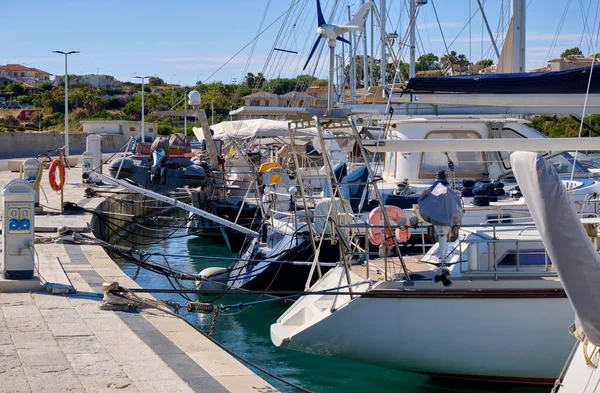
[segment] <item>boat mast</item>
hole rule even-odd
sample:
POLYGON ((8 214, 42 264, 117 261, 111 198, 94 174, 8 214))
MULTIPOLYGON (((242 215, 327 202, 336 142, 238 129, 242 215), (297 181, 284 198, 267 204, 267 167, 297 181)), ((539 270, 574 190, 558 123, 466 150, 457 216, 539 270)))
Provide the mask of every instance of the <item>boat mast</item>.
MULTIPOLYGON (((354 31, 349 31, 349 36, 351 44, 349 50, 350 74, 350 102, 355 102, 356 90, 356 61, 355 56, 356 52, 355 50, 356 40, 356 36, 354 31)), ((350 7, 350 5, 347 6, 348 14, 348 20, 350 24, 352 17, 350 7)))
MULTIPOLYGON (((364 54, 363 63, 363 89, 364 87, 363 95, 363 99, 366 99, 367 91, 369 87, 369 78, 368 55, 367 35, 366 30, 366 18, 363 27, 363 50, 364 54)), ((361 4, 365 4, 365 0, 361 0, 361 4)))
POLYGON ((386 23, 386 0, 381 0, 380 6, 381 34, 381 47, 380 80, 380 86, 386 86, 386 66, 387 62, 386 57, 386 43, 387 37, 385 29, 386 23))
POLYGON ((416 40, 416 32, 415 34, 416 26, 416 7, 415 0, 410 0, 410 21, 409 19, 410 27, 410 41, 409 45, 410 51, 409 77, 409 79, 415 78, 416 72, 416 56, 415 52, 416 40))
POLYGON ((512 72, 526 72, 525 67, 525 57, 526 35, 526 4, 525 0, 512 0, 512 21, 513 25, 512 46, 513 50, 512 63, 512 72))

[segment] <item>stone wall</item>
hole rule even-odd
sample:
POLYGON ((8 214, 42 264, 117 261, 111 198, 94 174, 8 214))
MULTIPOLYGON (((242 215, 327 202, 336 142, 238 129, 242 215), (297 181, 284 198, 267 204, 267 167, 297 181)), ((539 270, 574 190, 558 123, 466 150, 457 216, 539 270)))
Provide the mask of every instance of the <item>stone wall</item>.
MULTIPOLYGON (((0 132, 0 159, 36 157, 38 154, 45 153, 49 150, 61 147, 65 145, 65 141, 64 134, 51 132, 0 132)), ((127 141, 128 137, 120 134, 103 134, 103 153, 110 153, 115 152, 121 148, 127 141)), ((76 133, 69 133, 70 155, 79 155, 85 151, 86 143, 86 137, 90 134, 76 133)))

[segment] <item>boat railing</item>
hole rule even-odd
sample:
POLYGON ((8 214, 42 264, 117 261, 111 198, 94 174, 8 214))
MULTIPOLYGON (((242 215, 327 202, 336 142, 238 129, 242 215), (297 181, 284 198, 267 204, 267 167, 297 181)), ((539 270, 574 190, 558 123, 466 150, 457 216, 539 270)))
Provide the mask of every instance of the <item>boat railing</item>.
POLYGON ((521 238, 517 239, 509 238, 502 239, 494 238, 471 238, 459 240, 456 250, 461 274, 476 275, 476 274, 487 275, 492 274, 497 275, 525 274, 556 275, 547 252, 543 246, 541 239, 536 237, 531 239, 521 238))

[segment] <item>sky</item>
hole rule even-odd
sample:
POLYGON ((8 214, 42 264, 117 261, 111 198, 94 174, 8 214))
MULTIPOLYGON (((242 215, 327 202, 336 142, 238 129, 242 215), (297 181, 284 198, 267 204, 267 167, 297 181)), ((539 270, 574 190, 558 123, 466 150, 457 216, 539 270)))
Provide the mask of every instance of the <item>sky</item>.
MULTIPOLYGON (((241 82, 247 72, 263 73, 267 79, 299 75, 317 35, 316 0, 219 0, 215 1, 189 0, 88 0, 82 1, 60 0, 29 0, 26 8, 13 1, 2 7, 0 30, 0 64, 17 63, 41 69, 54 74, 64 75, 64 57, 51 52, 77 50, 82 53, 69 55, 69 74, 110 74, 123 82, 137 76, 159 76, 167 83, 191 85, 198 81, 241 82), (299 52, 295 54, 271 50, 275 48, 299 52)), ((597 38, 600 0, 528 0, 527 25, 526 66, 528 70, 546 65, 546 61, 559 56, 564 49, 579 46, 585 54, 600 52, 597 38)), ((417 20, 417 55, 432 52, 441 57, 445 51, 444 39, 449 50, 464 54, 474 62, 483 58, 494 58, 489 37, 483 25, 476 0, 431 0, 420 8, 417 20)), ((482 0, 489 25, 500 46, 510 15, 510 0, 482 0)), ((361 0, 321 0, 326 22, 343 23, 348 22, 348 5, 353 13, 360 7, 361 0)), ((387 0, 388 15, 386 31, 405 35, 408 23, 406 0, 387 0)), ((316 77, 327 78, 327 61, 323 50, 323 56, 316 58, 304 73, 314 73, 316 77)), ((358 54, 363 54, 361 43, 358 54)))

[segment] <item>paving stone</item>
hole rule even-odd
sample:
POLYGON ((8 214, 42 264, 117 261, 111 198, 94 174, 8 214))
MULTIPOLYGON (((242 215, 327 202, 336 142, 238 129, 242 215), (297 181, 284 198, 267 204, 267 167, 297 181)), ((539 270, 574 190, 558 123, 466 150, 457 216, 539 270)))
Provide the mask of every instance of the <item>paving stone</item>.
POLYGON ((12 339, 14 344, 17 349, 26 348, 42 348, 57 347, 57 344, 52 333, 48 330, 43 331, 25 332, 17 332, 11 333, 12 339))
POLYGON ((18 306, 33 305, 34 301, 32 296, 36 296, 31 294, 23 294, 12 293, 8 294, 1 294, 0 299, 0 307, 11 306, 18 306))
MULTIPOLYGON (((194 393, 191 387, 184 382, 180 380, 136 380, 134 382, 139 391, 143 393, 170 392, 168 393, 194 393)), ((199 390, 195 392, 208 392, 213 393, 213 390, 199 390)))
POLYGON ((21 332, 40 331, 47 330, 47 326, 45 321, 41 316, 21 317, 12 317, 8 318, 6 324, 8 328, 11 332, 21 332))
POLYGON ((11 344, 5 345, 0 345, 0 377, 6 372, 16 368, 20 368, 22 364, 19 358, 16 348, 11 344))
POLYGON ((187 355, 197 363, 211 375, 215 376, 232 375, 255 375, 252 371, 237 361, 232 359, 230 355, 222 351, 200 352, 191 352, 187 355))
POLYGON ((6 305, 2 307, 2 309, 5 319, 16 317, 29 317, 40 316, 40 312, 34 302, 33 304, 33 299, 31 299, 31 304, 23 305, 6 305))
POLYGON ((73 369, 78 376, 81 375, 91 376, 95 375, 114 376, 126 377, 126 376, 121 367, 108 352, 101 353, 79 353, 66 355, 73 369))
POLYGON ((250 376, 216 376, 214 379, 231 392, 241 392, 264 393, 275 393, 279 391, 273 387, 273 386, 267 383, 261 378, 255 375, 250 376))
POLYGON ((181 381, 175 373, 161 360, 158 358, 154 361, 132 361, 123 363, 121 366, 123 370, 129 378, 136 382, 139 381, 166 380, 174 380, 181 381))
POLYGON ((35 303, 40 310, 53 309, 64 309, 73 308, 67 296, 61 295, 51 295, 49 294, 37 293, 34 299, 35 303))
POLYGON ((93 334, 88 336, 77 336, 57 337, 56 340, 59 346, 63 352, 67 355, 71 354, 90 353, 107 353, 106 349, 97 339, 93 334))
POLYGON ((58 367, 64 367, 69 368, 70 366, 68 361, 65 355, 57 345, 56 347, 34 348, 24 348, 18 349, 18 354, 22 364, 25 368, 33 366, 37 366, 52 365, 58 367))
POLYGON ((143 341, 156 353, 160 355, 165 354, 179 354, 184 352, 172 342, 166 338, 164 334, 159 331, 155 330, 153 331, 145 331, 141 332, 140 336, 143 341))
POLYGON ((85 390, 72 369, 68 367, 64 367, 53 365, 45 365, 43 366, 29 367, 25 368, 25 373, 27 377, 33 393, 54 393, 58 392, 81 393, 85 393, 85 390))
POLYGON ((22 367, 18 365, 18 367, 11 368, 6 370, 0 369, 0 393, 30 393, 31 389, 24 371, 22 367))
POLYGON ((117 392, 122 393, 136 393, 140 391, 128 377, 124 376, 87 375, 79 375, 78 377, 81 383, 88 393, 113 393, 117 392))

